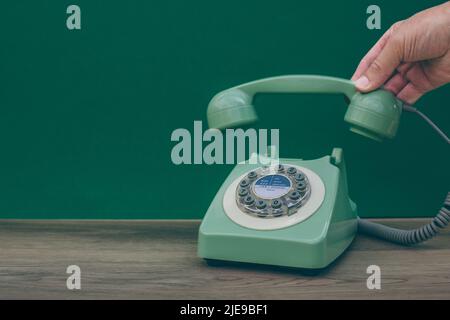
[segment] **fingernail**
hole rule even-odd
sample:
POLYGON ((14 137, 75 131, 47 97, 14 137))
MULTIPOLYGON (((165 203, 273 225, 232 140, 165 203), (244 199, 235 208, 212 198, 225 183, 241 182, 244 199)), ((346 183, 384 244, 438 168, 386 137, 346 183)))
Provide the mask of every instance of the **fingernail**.
POLYGON ((366 88, 369 84, 369 79, 365 76, 361 76, 360 78, 355 81, 355 83, 356 87, 362 89, 366 88))

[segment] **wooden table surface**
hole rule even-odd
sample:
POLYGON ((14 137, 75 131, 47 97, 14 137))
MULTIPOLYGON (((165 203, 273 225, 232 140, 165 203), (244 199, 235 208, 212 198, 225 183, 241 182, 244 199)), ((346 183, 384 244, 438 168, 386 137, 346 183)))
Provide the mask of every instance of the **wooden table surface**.
MULTIPOLYGON (((33 220, 0 220, 0 299, 7 299, 246 299, 412 299, 425 298, 450 299, 450 233, 449 229, 431 241, 415 247, 403 247, 358 235, 348 251, 331 266, 317 275, 306 275, 296 270, 254 265, 237 265, 209 266, 196 256, 197 234, 199 224, 197 220, 155 221, 105 220, 101 221, 33 220), (81 269, 81 290, 68 290, 66 286, 66 268, 70 265, 78 265, 81 269), (367 290, 367 267, 374 264, 381 268, 381 290, 367 290)), ((427 221, 422 219, 401 220, 381 220, 381 222, 410 229, 427 221)))

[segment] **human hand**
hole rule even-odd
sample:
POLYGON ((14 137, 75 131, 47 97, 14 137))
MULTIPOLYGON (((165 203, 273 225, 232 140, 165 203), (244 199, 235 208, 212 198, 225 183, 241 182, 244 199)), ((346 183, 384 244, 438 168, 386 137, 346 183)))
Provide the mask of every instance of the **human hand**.
POLYGON ((352 78, 358 90, 364 92, 368 92, 376 89, 383 85, 385 89, 391 91, 401 100, 409 104, 414 104, 424 93, 450 82, 450 1, 443 4, 418 13, 408 19, 396 23, 385 33, 360 62, 352 78))

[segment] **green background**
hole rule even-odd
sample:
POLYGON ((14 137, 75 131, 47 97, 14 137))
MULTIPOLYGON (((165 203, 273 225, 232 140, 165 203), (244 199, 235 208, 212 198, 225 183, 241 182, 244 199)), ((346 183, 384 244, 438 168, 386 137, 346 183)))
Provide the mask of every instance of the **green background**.
MULTIPOLYGON (((169 140, 175 128, 193 129, 193 120, 205 120, 207 103, 216 92, 238 84, 263 77, 286 74, 318 74, 350 78, 361 57, 391 24, 441 1, 376 1, 382 11, 382 30, 368 30, 365 25, 367 7, 373 1, 238 1, 228 0, 206 1, 163 0, 141 1, 33 1, 2 1, 0 11, 0 218, 201 218, 232 165, 173 165, 169 156, 174 143, 169 140), (69 4, 80 5, 82 13, 82 31, 69 31, 66 27, 66 9, 69 4)), ((351 195, 363 217, 387 216, 398 217, 435 215, 448 189, 448 147, 427 125, 412 114, 404 114, 397 139, 379 144, 349 132, 343 120, 345 105, 342 97, 322 95, 264 95, 256 103, 261 120, 257 126, 261 128, 280 128, 281 156, 310 159, 329 154, 334 146, 344 147, 346 155, 351 195), (273 118, 272 107, 283 111, 273 118)), ((448 133, 450 87, 445 86, 427 95, 417 104, 448 133)))

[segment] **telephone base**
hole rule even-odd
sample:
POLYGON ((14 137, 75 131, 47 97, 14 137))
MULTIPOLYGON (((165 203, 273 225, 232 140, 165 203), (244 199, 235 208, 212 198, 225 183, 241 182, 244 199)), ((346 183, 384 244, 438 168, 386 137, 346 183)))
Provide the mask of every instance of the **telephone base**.
POLYGON ((289 273, 294 273, 305 276, 316 276, 326 272, 327 268, 313 269, 308 269, 295 267, 291 267, 271 265, 259 264, 244 262, 240 262, 220 260, 208 259, 204 259, 205 263, 210 267, 215 268, 229 268, 246 270, 247 269, 266 271, 282 272, 289 273))
MULTIPOLYGON (((311 191, 310 197, 298 211, 289 216, 273 217, 257 217, 241 211, 237 205, 234 191, 237 182, 242 181, 242 177, 259 168, 259 164, 240 164, 235 167, 217 193, 202 222, 199 232, 198 255, 204 259, 230 261, 308 269, 322 269, 334 261, 351 243, 357 231, 357 207, 348 197, 345 167, 341 149, 334 149, 332 155, 309 161, 294 159, 280 159, 280 163, 289 167, 294 167, 301 171, 309 178, 311 191)), ((251 191, 258 191, 254 180, 251 191)), ((278 186, 277 192, 284 187, 278 186)), ((285 187, 292 188, 292 184, 285 187)))

